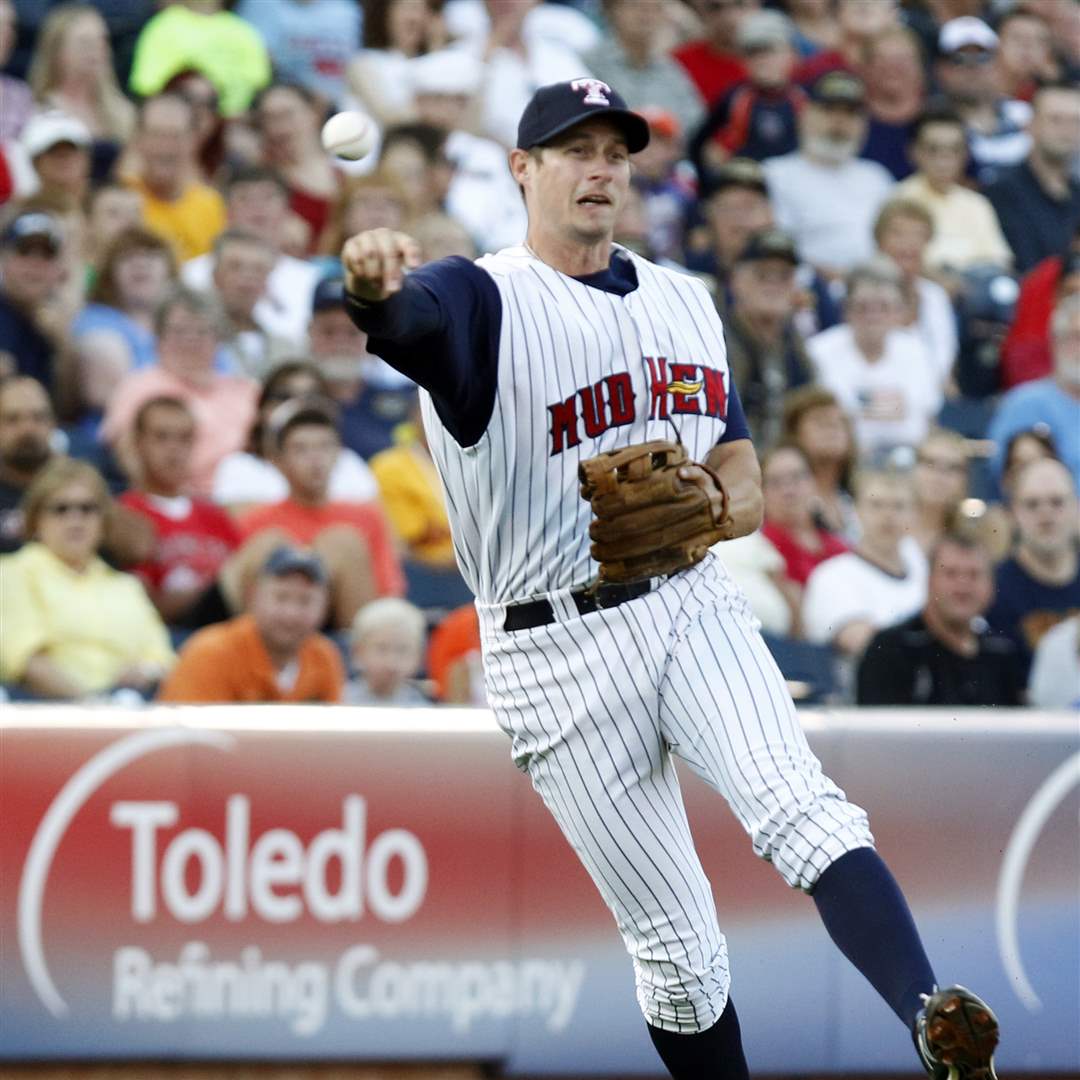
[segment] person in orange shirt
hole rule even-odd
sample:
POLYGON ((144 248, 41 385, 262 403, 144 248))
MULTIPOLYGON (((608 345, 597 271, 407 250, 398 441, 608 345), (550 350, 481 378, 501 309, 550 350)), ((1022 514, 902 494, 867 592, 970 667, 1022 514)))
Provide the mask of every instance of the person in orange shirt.
POLYGON ((123 182, 143 196, 143 224, 170 242, 180 263, 210 251, 215 238, 226 228, 227 218, 224 200, 219 192, 198 180, 197 116, 192 105, 178 93, 164 93, 148 99, 141 105, 134 147, 138 170, 123 174, 123 182))
POLYGON ((271 414, 269 436, 276 465, 289 483, 289 497, 280 502, 255 508, 241 515, 238 522, 244 544, 223 573, 222 584, 235 610, 242 609, 256 570, 270 550, 284 541, 311 547, 324 560, 329 578, 331 624, 346 629, 362 606, 379 596, 401 596, 405 590, 405 580, 390 526, 378 502, 338 502, 329 500, 329 480, 341 448, 334 403, 314 397, 286 401, 271 414))
POLYGON ((158 701, 169 703, 241 703, 308 702, 339 703, 344 685, 344 666, 336 645, 317 631, 325 616, 328 599, 328 581, 325 567, 316 554, 284 546, 277 548, 264 563, 256 583, 249 612, 197 632, 183 647, 178 661, 159 691, 158 701))
POLYGON ((445 617, 430 635, 426 665, 429 676, 435 682, 439 700, 445 703, 484 706, 486 702, 481 660, 481 642, 478 616, 474 603, 468 603, 457 608, 445 617))

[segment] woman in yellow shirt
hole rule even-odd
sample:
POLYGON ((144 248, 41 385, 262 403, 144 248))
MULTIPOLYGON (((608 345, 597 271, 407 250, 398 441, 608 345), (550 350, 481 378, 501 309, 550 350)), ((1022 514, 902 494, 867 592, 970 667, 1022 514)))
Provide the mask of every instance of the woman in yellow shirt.
POLYGON ((16 553, 0 558, 0 679, 38 696, 55 699, 76 699, 122 687, 149 693, 175 660, 166 628, 136 577, 111 568, 97 555, 111 503, 103 478, 93 467, 83 462, 61 458, 46 467, 27 490, 22 505, 29 542, 16 553))

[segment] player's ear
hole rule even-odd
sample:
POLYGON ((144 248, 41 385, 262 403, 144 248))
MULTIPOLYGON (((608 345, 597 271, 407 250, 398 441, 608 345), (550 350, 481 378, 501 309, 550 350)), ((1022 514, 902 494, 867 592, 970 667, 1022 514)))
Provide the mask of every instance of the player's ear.
POLYGON ((523 183, 525 178, 529 173, 532 166, 533 156, 529 151, 518 148, 514 148, 509 151, 509 165, 512 177, 520 187, 523 183))

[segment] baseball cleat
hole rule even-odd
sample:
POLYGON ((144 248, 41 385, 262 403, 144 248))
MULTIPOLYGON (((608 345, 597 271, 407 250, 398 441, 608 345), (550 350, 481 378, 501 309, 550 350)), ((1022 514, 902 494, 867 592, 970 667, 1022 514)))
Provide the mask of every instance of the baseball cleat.
POLYGON ((997 1019, 990 1007, 976 995, 962 986, 956 985, 923 996, 924 1005, 916 1017, 913 1036, 921 1060, 929 1076, 936 1080, 997 1080, 993 1062, 993 1054, 999 1040, 999 1027, 997 1019))

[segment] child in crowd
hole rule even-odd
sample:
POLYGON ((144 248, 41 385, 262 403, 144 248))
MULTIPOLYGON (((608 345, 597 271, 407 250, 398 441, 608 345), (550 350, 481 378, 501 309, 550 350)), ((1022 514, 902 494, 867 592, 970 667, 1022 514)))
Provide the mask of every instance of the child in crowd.
POLYGON ((421 665, 426 632, 425 620, 421 610, 406 601, 396 598, 384 598, 369 603, 358 612, 353 623, 350 637, 351 657, 359 676, 347 684, 344 702, 354 705, 423 706, 431 703, 414 679, 421 665))

